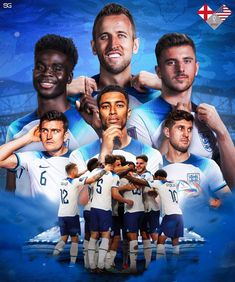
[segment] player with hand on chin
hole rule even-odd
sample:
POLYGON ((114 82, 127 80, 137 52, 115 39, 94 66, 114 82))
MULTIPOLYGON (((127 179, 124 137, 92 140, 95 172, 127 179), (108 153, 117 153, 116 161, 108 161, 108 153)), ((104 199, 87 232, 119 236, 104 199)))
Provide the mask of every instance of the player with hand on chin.
POLYGON ((122 87, 115 85, 110 85, 101 90, 97 98, 97 105, 99 110, 99 114, 102 125, 101 139, 95 141, 72 152, 70 158, 71 162, 77 163, 79 168, 82 170, 86 169, 86 162, 93 157, 98 157, 102 163, 107 154, 123 155, 127 160, 135 162, 136 156, 143 154, 147 155, 149 159, 148 164, 148 170, 153 173, 158 169, 162 159, 162 157, 158 150, 152 148, 130 137, 128 134, 126 126, 127 120, 131 113, 129 106, 129 97, 126 91, 122 87))

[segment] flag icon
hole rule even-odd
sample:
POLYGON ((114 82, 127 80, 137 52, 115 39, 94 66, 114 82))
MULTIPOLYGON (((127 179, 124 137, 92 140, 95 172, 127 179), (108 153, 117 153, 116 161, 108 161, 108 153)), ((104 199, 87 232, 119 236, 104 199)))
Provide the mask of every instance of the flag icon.
POLYGON ((207 21, 214 12, 208 5, 204 4, 198 11, 199 12, 197 12, 200 17, 202 17, 203 20, 207 21))
POLYGON ((211 28, 215 30, 215 29, 219 27, 223 22, 220 18, 215 12, 210 18, 206 21, 208 25, 210 25, 211 28))
POLYGON ((232 14, 231 10, 225 5, 223 4, 216 12, 217 16, 219 16, 219 17, 222 21, 226 20, 226 18, 232 14))

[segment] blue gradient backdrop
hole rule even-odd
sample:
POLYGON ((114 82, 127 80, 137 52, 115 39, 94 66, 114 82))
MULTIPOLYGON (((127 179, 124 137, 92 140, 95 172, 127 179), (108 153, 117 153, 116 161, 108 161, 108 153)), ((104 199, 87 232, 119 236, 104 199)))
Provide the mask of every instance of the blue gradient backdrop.
MULTIPOLYGON (((103 6, 110 1, 76 1, 72 0, 62 1, 31 0, 23 1, 12 1, 12 8, 4 9, 2 0, 0 6, 0 144, 4 142, 7 128, 10 122, 36 108, 36 97, 32 84, 33 52, 35 42, 46 33, 56 33, 73 38, 78 48, 79 54, 79 61, 75 70, 75 76, 80 75, 90 76, 99 72, 98 59, 92 55, 90 45, 92 24, 95 16, 103 6)), ((194 84, 193 93, 193 99, 195 103, 206 102, 215 106, 221 115, 229 130, 234 141, 235 139, 235 23, 234 19, 235 11, 235 3, 231 1, 205 1, 214 11, 225 3, 234 13, 215 31, 197 15, 197 11, 205 2, 185 0, 179 1, 172 0, 138 1, 116 1, 127 7, 132 13, 136 22, 137 32, 141 45, 138 54, 133 57, 132 70, 134 74, 142 70, 154 71, 154 67, 156 63, 154 52, 156 42, 164 33, 173 32, 187 33, 195 41, 197 50, 197 57, 200 64, 200 70, 194 84)), ((8 195, 0 193, 1 204, 0 213, 2 231, 0 238, 0 273, 3 281, 55 281, 59 278, 71 281, 77 281, 83 278, 87 281, 93 281, 94 277, 83 275, 82 269, 77 269, 74 274, 51 261, 38 261, 22 260, 20 250, 22 243, 30 237, 35 236, 40 229, 52 226, 48 223, 48 215, 33 213, 31 203, 9 199, 8 195), (48 273, 52 274, 51 280, 48 273)), ((201 210, 202 229, 200 233, 205 236, 208 242, 202 252, 198 263, 179 266, 179 271, 174 274, 158 266, 152 265, 150 270, 135 280, 165 281, 234 281, 234 212, 231 204, 219 211, 210 212, 206 209, 201 210)), ((1 169, 0 178, 0 186, 4 187, 4 173, 1 169)), ((116 281, 124 281, 132 278, 125 277, 116 281)), ((51 224, 56 220, 52 215, 51 224)), ((192 214, 192 226, 195 219, 192 214)), ((40 203, 35 207, 40 210, 40 203)))

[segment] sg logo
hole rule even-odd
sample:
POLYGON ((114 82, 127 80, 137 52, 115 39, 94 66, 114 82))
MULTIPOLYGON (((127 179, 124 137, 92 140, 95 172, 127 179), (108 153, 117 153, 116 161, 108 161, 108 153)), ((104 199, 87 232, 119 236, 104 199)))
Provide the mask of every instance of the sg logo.
POLYGON ((12 7, 12 3, 3 3, 3 8, 6 9, 11 9, 12 7))

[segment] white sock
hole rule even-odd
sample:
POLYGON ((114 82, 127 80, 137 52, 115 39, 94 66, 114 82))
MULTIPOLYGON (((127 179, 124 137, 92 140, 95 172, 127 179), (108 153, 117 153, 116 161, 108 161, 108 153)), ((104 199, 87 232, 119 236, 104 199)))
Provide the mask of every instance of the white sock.
POLYGON ((117 252, 113 250, 110 250, 111 262, 111 266, 114 266, 116 264, 114 262, 117 252))
POLYGON ((76 263, 76 261, 78 253, 78 243, 72 242, 71 241, 70 254, 70 262, 72 263, 76 263))
POLYGON ((88 254, 89 264, 91 269, 95 269, 96 267, 95 258, 96 244, 97 240, 92 238, 90 238, 88 245, 88 254))
POLYGON ((89 267, 88 252, 88 247, 89 241, 84 239, 83 246, 83 252, 84 262, 84 266, 87 270, 89 267))
POLYGON ((138 242, 137 240, 133 240, 129 242, 129 247, 130 265, 130 269, 136 271, 137 267, 136 269, 136 262, 138 250, 138 242))
POLYGON ((54 249, 53 254, 54 256, 58 255, 63 251, 65 244, 66 243, 62 240, 60 240, 56 245, 54 249))
POLYGON ((103 269, 104 267, 104 263, 105 257, 109 247, 109 239, 105 238, 102 238, 102 240, 99 248, 98 263, 98 268, 103 269))
POLYGON ((177 246, 173 246, 173 253, 172 251, 173 255, 179 255, 180 251, 180 245, 175 245, 177 246))
POLYGON ((106 253, 104 265, 105 269, 110 269, 111 267, 111 255, 109 251, 106 253))
POLYGON ((144 250, 145 264, 145 268, 147 269, 151 261, 152 251, 151 243, 150 240, 144 240, 143 243, 144 250))
POLYGON ((156 259, 166 258, 165 257, 166 253, 165 252, 165 245, 163 244, 158 244, 157 247, 157 254, 156 259))
POLYGON ((95 259, 95 264, 97 268, 98 262, 99 248, 101 241, 101 239, 100 239, 98 240, 97 240, 95 248, 95 257, 94 255, 95 259))
POLYGON ((157 241, 158 240, 154 241, 154 244, 156 248, 156 259, 157 257, 157 244, 158 246, 157 241))
POLYGON ((128 263, 128 254, 129 244, 127 240, 125 239, 123 239, 122 248, 123 261, 123 265, 128 263))

